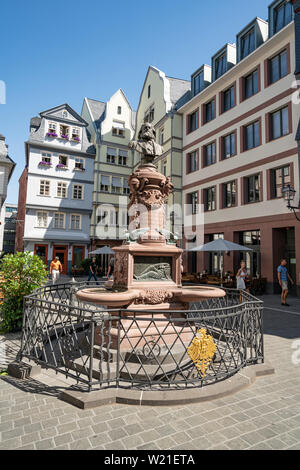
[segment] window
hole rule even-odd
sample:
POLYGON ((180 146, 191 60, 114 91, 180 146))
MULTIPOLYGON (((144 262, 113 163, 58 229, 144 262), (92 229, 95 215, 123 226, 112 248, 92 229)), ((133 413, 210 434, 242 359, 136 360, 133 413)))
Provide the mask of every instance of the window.
POLYGON ((223 184, 223 208, 235 207, 236 203, 236 184, 235 180, 225 184, 223 184))
POLYGON ((80 230, 81 228, 81 215, 77 214, 71 214, 70 221, 70 226, 71 230, 80 230))
POLYGON ((236 154, 236 140, 235 133, 231 133, 223 138, 223 159, 227 159, 236 154))
POLYGON ((211 187, 204 190, 204 210, 207 212, 216 210, 215 209, 215 187, 211 187))
POLYGON ((73 187, 73 199, 77 199, 82 200, 83 198, 83 185, 74 184, 73 187))
POLYGON ((54 224, 53 222, 54 228, 59 229, 64 229, 65 227, 65 215, 66 214, 57 212, 57 213, 54 214, 54 224))
POLYGON ((40 193, 38 193, 42 196, 50 196, 50 181, 46 180, 40 180, 40 193))
POLYGON ((123 194, 128 195, 130 194, 130 190, 127 179, 125 178, 124 177, 123 188, 123 194))
POLYGON ((287 75, 287 50, 284 50, 284 51, 272 58, 269 62, 269 70, 270 84, 274 83, 282 78, 287 75))
POLYGON ((214 142, 210 144, 209 144, 204 147, 204 160, 203 164, 205 167, 211 165, 215 163, 216 159, 216 149, 215 142, 214 142))
POLYGON ((67 183, 62 182, 58 182, 57 185, 57 197, 62 198, 67 198, 67 183))
POLYGON ((112 133, 114 136, 123 137, 125 136, 125 127, 124 123, 119 122, 115 121, 113 121, 112 132, 112 133))
POLYGON ((56 131, 56 123, 50 122, 49 121, 48 127, 49 133, 55 133, 56 131))
POLYGON ((86 169, 84 167, 85 160, 83 158, 79 157, 75 157, 75 169, 78 170, 82 170, 86 169))
POLYGON ((167 162, 166 160, 162 162, 162 172, 164 176, 167 176, 167 162))
POLYGON ((218 57, 215 61, 215 79, 217 79, 223 75, 227 70, 227 61, 226 54, 221 55, 223 56, 218 57))
POLYGON ((259 230, 254 230, 252 231, 240 232, 239 235, 239 243, 243 245, 252 245, 256 246, 261 244, 260 243, 261 235, 259 230))
POLYGON ((121 193, 122 184, 121 182, 121 178, 117 177, 112 177, 112 187, 111 191, 115 193, 121 193))
POLYGON ((148 98, 152 97, 151 96, 151 85, 148 85, 148 98))
POLYGON ((66 167, 68 164, 68 157, 66 156, 60 155, 59 158, 59 165, 62 165, 66 167))
POLYGON ((187 167, 188 171, 186 172, 190 173, 198 170, 198 153, 197 151, 193 151, 187 155, 188 162, 187 163, 188 166, 187 167))
POLYGON ((70 132, 69 126, 61 125, 60 126, 60 137, 65 139, 68 140, 69 138, 69 130, 70 132))
POLYGON ((62 115, 64 119, 65 118, 68 118, 68 114, 67 111, 63 111, 62 115))
POLYGON ((80 129, 78 128, 74 128, 73 126, 72 131, 72 140, 79 141, 80 141, 80 129))
POLYGON ((291 1, 283 1, 281 4, 274 9, 274 33, 276 33, 289 23, 292 21, 293 15, 293 7, 291 3, 291 1))
POLYGON ((48 224, 48 213, 44 211, 38 211, 37 214, 37 226, 41 228, 47 228, 48 224))
POLYGON ((194 96, 200 93, 200 92, 204 87, 204 73, 202 72, 200 72, 192 78, 193 88, 193 94, 194 96))
POLYGON ((46 163, 51 164, 51 154, 49 153, 42 153, 42 157, 41 161, 46 163))
POLYGON ((246 177, 245 180, 245 201, 246 203, 250 203, 259 202, 260 200, 260 190, 259 179, 259 175, 252 175, 254 176, 246 177))
POLYGON ((118 106, 117 109, 117 114, 121 115, 120 114, 122 113, 122 109, 121 106, 118 106))
POLYGON ((253 27, 250 31, 241 38, 241 57, 242 59, 249 55, 250 53, 254 51, 255 47, 255 32, 253 27))
POLYGON ((154 119, 154 105, 153 105, 146 111, 144 119, 144 122, 148 122, 151 123, 154 119))
POLYGON ((252 123, 244 128, 244 150, 249 150, 259 146, 260 144, 260 134, 259 121, 252 123))
POLYGON ((205 123, 209 122, 215 118, 215 100, 211 100, 210 102, 204 105, 204 117, 205 123))
POLYGON ((97 224, 105 225, 107 216, 108 216, 108 211, 107 211, 103 209, 99 209, 99 214, 97 216, 97 224))
POLYGON ((159 131, 159 141, 160 145, 163 145, 164 143, 164 128, 161 128, 159 131))
POLYGON ((115 164, 116 162, 116 155, 117 153, 115 148, 109 148, 108 146, 107 151, 106 162, 111 164, 115 164))
POLYGON ((282 189, 286 186, 291 183, 290 170, 290 166, 288 165, 283 167, 275 169, 271 171, 271 178, 272 198, 279 198, 283 196, 282 191, 282 189))
POLYGON ((235 90, 234 86, 230 87, 230 88, 223 92, 223 110, 224 112, 234 107, 235 105, 235 90))
POLYGON ((198 128, 198 110, 192 113, 193 114, 188 115, 188 132, 192 132, 198 128))
POLYGON ((289 114, 288 107, 285 107, 271 114, 271 139, 276 139, 285 135, 289 134, 289 114))
POLYGON ((108 192, 109 190, 110 180, 109 176, 101 175, 101 182, 100 189, 101 191, 108 192))
POLYGON ((121 150, 119 150, 118 163, 118 164, 123 166, 127 166, 128 160, 128 155, 127 151, 121 150))
POLYGON ((198 211, 198 193, 197 191, 189 194, 188 195, 188 204, 191 205, 191 212, 192 214, 196 214, 198 211))
POLYGON ((245 99, 249 98, 257 93, 258 93, 258 71, 256 70, 244 78, 244 97, 245 99))

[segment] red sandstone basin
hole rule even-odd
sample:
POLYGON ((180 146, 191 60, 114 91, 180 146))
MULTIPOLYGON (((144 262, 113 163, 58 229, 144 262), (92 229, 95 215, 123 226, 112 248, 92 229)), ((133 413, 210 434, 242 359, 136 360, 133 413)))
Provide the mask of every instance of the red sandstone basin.
MULTIPOLYGON (((89 288, 80 290, 75 294, 80 301, 103 305, 110 307, 122 307, 130 305, 134 300, 140 298, 140 294, 142 294, 144 290, 140 289, 129 288, 128 290, 112 291, 108 291, 104 288, 89 288)), ((172 292, 176 300, 183 302, 201 301, 210 298, 218 298, 226 296, 225 291, 219 288, 202 286, 196 287, 169 287, 170 292, 172 292)))

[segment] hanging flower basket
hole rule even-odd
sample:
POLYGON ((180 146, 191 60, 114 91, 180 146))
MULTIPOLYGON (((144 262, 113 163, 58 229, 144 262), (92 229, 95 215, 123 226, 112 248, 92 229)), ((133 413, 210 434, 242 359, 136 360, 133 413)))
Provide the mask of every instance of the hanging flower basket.
POLYGON ((46 136, 48 137, 52 137, 55 138, 59 136, 54 132, 47 132, 46 136))

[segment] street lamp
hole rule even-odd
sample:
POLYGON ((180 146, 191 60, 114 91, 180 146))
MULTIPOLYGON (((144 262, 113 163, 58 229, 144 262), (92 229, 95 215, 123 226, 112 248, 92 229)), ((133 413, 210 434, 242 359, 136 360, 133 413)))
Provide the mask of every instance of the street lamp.
POLYGON ((289 184, 287 186, 283 188, 282 192, 285 200, 287 203, 287 208, 293 212, 297 220, 300 222, 300 218, 297 215, 296 210, 298 210, 300 209, 300 205, 296 206, 291 205, 291 202, 293 202, 295 198, 296 192, 289 184))

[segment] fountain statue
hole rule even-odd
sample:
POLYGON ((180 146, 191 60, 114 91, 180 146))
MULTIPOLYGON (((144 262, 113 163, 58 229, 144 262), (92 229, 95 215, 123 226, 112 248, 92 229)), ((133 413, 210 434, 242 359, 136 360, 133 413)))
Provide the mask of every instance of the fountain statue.
MULTIPOLYGON (((189 302, 195 302, 214 297, 223 297, 226 293, 218 288, 200 286, 190 287, 183 287, 181 282, 182 256, 183 250, 177 246, 177 235, 165 229, 165 205, 173 189, 173 185, 169 178, 158 172, 154 162, 155 158, 163 153, 163 148, 155 142, 156 132, 154 126, 149 123, 144 123, 141 127, 137 141, 131 141, 128 146, 141 154, 141 162, 137 169, 130 175, 128 182, 130 189, 130 201, 128 206, 130 217, 130 228, 122 245, 114 248, 115 253, 113 285, 111 291, 104 288, 89 288, 78 291, 77 296, 80 301, 94 304, 103 305, 110 309, 126 309, 126 319, 132 311, 136 317, 139 311, 142 318, 153 318, 153 313, 147 314, 147 310, 168 311, 178 311, 177 318, 182 310, 189 310, 189 302)), ((132 345, 140 341, 141 331, 133 325, 130 334, 132 345)), ((171 342, 175 331, 165 331, 163 334, 165 343, 171 342)), ((155 339, 155 332, 150 328, 145 327, 145 337, 149 336, 155 339)), ((117 347, 117 328, 114 335, 112 330, 112 347, 117 347)), ((185 332, 183 327, 182 336, 183 340, 189 341, 190 337, 185 337, 185 332)), ((156 328, 163 332, 164 327, 163 322, 156 328)), ((95 335, 95 342, 100 341, 99 336, 95 335)), ((122 341, 122 347, 126 347, 126 341, 122 341)))

